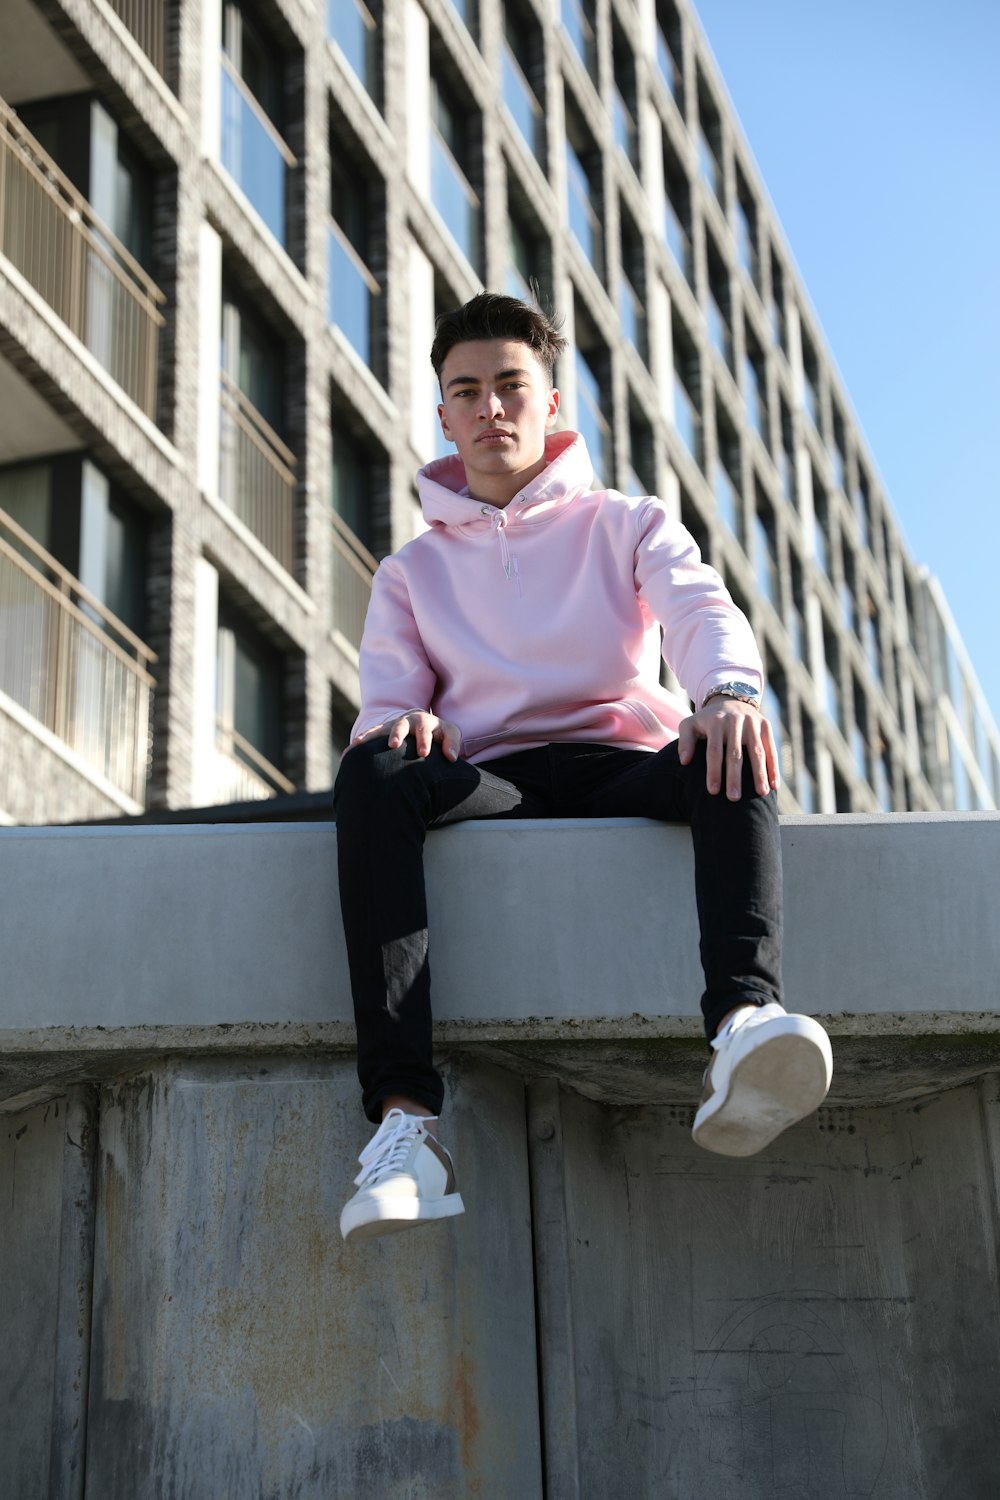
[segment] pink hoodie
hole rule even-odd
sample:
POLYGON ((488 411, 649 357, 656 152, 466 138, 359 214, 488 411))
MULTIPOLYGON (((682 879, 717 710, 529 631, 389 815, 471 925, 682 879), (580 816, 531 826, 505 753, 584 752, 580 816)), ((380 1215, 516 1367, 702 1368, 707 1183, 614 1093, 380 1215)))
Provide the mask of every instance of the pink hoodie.
POLYGON ((434 461, 416 477, 428 530, 382 562, 376 574, 360 654, 362 706, 351 737, 409 710, 426 709, 460 727, 463 757, 476 763, 553 741, 583 741, 657 750, 674 737, 689 705, 659 686, 660 630, 663 626, 663 655, 697 706, 712 687, 734 678, 762 687, 762 663, 747 619, 732 601, 717 573, 702 562, 693 538, 656 497, 631 498, 614 491, 591 491, 592 468, 582 436, 563 430, 546 438, 547 467, 502 510, 467 495, 464 465, 456 454, 434 461))

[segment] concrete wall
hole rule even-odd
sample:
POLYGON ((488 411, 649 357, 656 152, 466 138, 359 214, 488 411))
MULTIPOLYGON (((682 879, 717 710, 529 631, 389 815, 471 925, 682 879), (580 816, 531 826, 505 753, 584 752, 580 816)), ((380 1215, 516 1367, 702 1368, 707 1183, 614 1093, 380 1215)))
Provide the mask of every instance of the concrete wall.
POLYGON ((998 817, 788 821, 783 828, 794 1002, 830 1025, 838 1073, 830 1103, 759 1157, 735 1162, 699 1151, 688 1134, 702 1066, 687 834, 654 825, 466 825, 431 837, 428 860, 447 1125, 468 1213, 445 1225, 347 1250, 336 1223, 367 1130, 357 1102, 329 826, 0 830, 4 961, 0 1255, 0 1468, 17 1500, 229 1500, 418 1500, 593 1497, 931 1500, 998 1493, 1000 1110, 995 892, 1000 886, 998 817))

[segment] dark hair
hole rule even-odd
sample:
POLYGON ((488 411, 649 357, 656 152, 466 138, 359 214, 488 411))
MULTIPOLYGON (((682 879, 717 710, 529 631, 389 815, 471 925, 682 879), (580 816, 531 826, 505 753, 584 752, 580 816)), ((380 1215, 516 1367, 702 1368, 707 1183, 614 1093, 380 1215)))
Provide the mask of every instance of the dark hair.
POLYGON ((430 358, 439 381, 444 361, 453 347, 464 342, 502 338, 511 339, 528 345, 547 372, 551 383, 556 358, 567 348, 567 339, 559 332, 561 321, 514 297, 498 293, 482 292, 457 309, 438 316, 435 321, 436 330, 430 358))

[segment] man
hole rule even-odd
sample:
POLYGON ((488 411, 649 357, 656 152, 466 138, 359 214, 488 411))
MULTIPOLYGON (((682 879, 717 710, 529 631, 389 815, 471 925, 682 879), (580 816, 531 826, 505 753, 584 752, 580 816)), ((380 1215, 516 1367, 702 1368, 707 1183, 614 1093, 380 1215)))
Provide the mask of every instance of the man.
POLYGON ((441 428, 458 452, 424 467, 416 481, 429 530, 382 563, 376 575, 361 650, 362 705, 336 786, 340 887, 358 1033, 358 1069, 366 1114, 380 1128, 361 1156, 356 1192, 342 1212, 345 1239, 378 1235, 463 1212, 451 1158, 436 1137, 443 1085, 433 1066, 423 847, 426 829, 470 818, 643 815, 691 824, 706 988, 701 1004, 713 1054, 692 1133, 700 1146, 729 1155, 750 1155, 822 1103, 833 1069, 827 1034, 810 1017, 787 1015, 780 1002, 781 878, 776 802, 778 767, 773 734, 759 711, 763 667, 748 622, 660 499, 591 490, 592 470, 581 436, 555 428, 560 403, 552 372, 566 342, 548 317, 510 297, 485 292, 439 320, 431 358, 441 386, 441 428), (664 654, 697 708, 691 715, 659 685, 660 627, 664 654))

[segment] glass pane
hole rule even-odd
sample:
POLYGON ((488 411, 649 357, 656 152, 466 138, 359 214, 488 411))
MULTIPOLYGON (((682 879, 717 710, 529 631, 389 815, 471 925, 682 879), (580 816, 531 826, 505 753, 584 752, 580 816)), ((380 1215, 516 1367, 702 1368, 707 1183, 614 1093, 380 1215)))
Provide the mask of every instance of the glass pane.
POLYGON ((584 438, 594 469, 594 479, 599 487, 602 483, 602 476, 610 470, 610 431, 608 422, 603 412, 599 382, 585 357, 577 350, 575 365, 577 382, 577 419, 578 429, 584 438))
POLYGON ((756 252, 754 246, 751 225, 746 209, 741 200, 737 199, 736 212, 736 238, 739 260, 742 267, 752 279, 756 277, 756 252))
POLYGON ((674 374, 674 427, 691 456, 697 459, 698 412, 693 401, 679 376, 674 374))
POLYGON ((331 497, 332 507, 353 532, 365 545, 369 545, 370 515, 367 500, 367 466, 358 447, 340 431, 334 429, 332 439, 332 476, 331 497))
POLYGON ((640 329, 642 317, 642 307, 638 297, 627 276, 623 271, 620 275, 619 290, 619 307, 622 331, 626 339, 638 350, 640 341, 640 329))
POLYGON ((757 516, 755 522, 755 557, 758 586, 763 595, 775 609, 780 609, 780 586, 774 539, 768 526, 761 517, 757 516))
POLYGON ((567 140, 566 149, 568 200, 568 212, 570 228, 591 264, 595 265, 596 236, 593 210, 590 199, 590 183, 581 161, 571 144, 567 140))
POLYGON ((709 292, 707 300, 706 314, 710 340, 715 349, 727 364, 730 360, 731 340, 728 326, 715 297, 709 292))
POLYGON ((357 0, 327 0, 327 35, 336 41, 355 74, 369 91, 371 86, 375 32, 375 22, 365 6, 357 0))
POLYGON ((221 153, 223 166, 237 182, 278 241, 284 245, 285 221, 285 161, 276 143, 226 68, 222 67, 222 132, 221 153))
POLYGON ((612 97, 613 119, 615 140, 630 162, 634 162, 637 157, 636 142, 637 136, 635 122, 619 89, 615 86, 612 97))
POLYGON ((504 102, 529 148, 536 156, 540 153, 540 138, 541 109, 508 44, 504 42, 502 52, 502 89, 504 102))
POLYGON ((714 194, 719 197, 719 166, 717 160, 703 128, 699 128, 697 139, 699 168, 702 176, 714 194))
POLYGON ((47 463, 0 472, 0 510, 4 511, 24 530, 46 550, 51 550, 51 469, 47 463))
POLYGON ((675 261, 684 274, 688 277, 689 269, 689 241, 679 216, 669 197, 665 195, 664 204, 664 232, 667 244, 675 261))
POLYGON ((755 432, 763 439, 765 438, 760 382, 757 368, 753 360, 745 355, 743 368, 744 380, 744 392, 748 421, 755 432))
POLYGON ((585 65, 589 66, 593 36, 593 32, 581 0, 560 0, 560 20, 574 48, 585 65))
POLYGON ((367 280, 336 229, 331 224, 328 234, 329 320, 340 328, 363 361, 369 365, 371 350, 371 318, 372 296, 367 280))
POLYGON ((676 98, 679 72, 672 52, 661 28, 656 27, 656 59, 658 70, 669 92, 676 98))
POLYGON ((478 204, 472 189, 436 130, 432 129, 430 137, 431 149, 431 190, 432 200, 459 248, 471 264, 477 264, 476 240, 478 204))
POLYGON ((720 517, 732 533, 738 537, 741 533, 742 500, 731 476, 721 463, 716 465, 714 488, 720 517))

